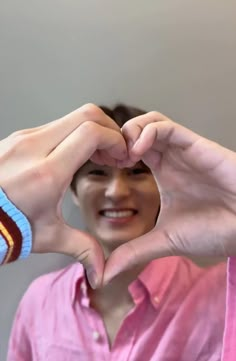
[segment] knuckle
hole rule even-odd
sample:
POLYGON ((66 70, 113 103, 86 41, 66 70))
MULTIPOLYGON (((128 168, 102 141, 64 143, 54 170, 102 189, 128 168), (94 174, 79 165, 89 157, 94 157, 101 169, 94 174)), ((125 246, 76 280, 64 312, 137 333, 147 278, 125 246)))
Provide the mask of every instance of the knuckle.
POLYGON ((150 131, 152 131, 152 129, 155 129, 158 123, 154 121, 155 122, 151 122, 149 123, 144 127, 145 131, 145 132, 150 131))
POLYGON ((171 123, 172 121, 168 117, 161 113, 157 111, 151 111, 148 113, 147 114, 150 119, 150 122, 158 122, 163 121, 171 123))
POLYGON ((151 111, 148 113, 148 117, 149 116, 151 120, 155 121, 156 120, 160 120, 164 117, 163 116, 160 112, 156 111, 151 111))
POLYGON ((91 120, 95 120, 102 115, 102 111, 99 107, 92 103, 87 103, 89 104, 86 104, 80 108, 81 112, 82 112, 86 119, 91 120))
POLYGON ((122 133, 126 133, 129 128, 132 127, 132 124, 128 122, 126 122, 122 127, 122 133))
POLYGON ((73 256, 80 262, 85 266, 86 265, 88 266, 96 256, 97 255, 99 254, 99 250, 97 242, 90 238, 86 238, 88 239, 86 241, 87 245, 81 249, 74 252, 73 256))
POLYGON ((83 132, 85 137, 89 137, 86 139, 91 139, 92 136, 93 140, 97 138, 100 132, 99 133, 100 126, 94 122, 92 121, 85 121, 80 127, 80 131, 83 132))
POLYGON ((11 141, 11 147, 12 151, 17 151, 17 153, 29 153, 29 150, 31 150, 35 148, 35 139, 31 134, 27 134, 27 132, 23 130, 24 131, 19 131, 12 133, 9 137, 11 141))
POLYGON ((19 145, 25 142, 26 136, 24 132, 25 131, 20 130, 20 131, 13 132, 9 137, 9 138, 11 141, 13 145, 19 145))
POLYGON ((133 122, 129 122, 125 123, 122 127, 122 132, 123 136, 127 137, 132 135, 132 131, 136 126, 137 125, 133 122))
POLYGON ((22 136, 28 133, 28 129, 23 129, 15 131, 10 134, 10 137, 15 138, 20 137, 18 136, 22 136))
POLYGON ((84 250, 83 251, 78 253, 76 256, 76 257, 79 261, 80 262, 83 264, 87 263, 85 262, 89 260, 91 252, 91 249, 88 248, 84 250))

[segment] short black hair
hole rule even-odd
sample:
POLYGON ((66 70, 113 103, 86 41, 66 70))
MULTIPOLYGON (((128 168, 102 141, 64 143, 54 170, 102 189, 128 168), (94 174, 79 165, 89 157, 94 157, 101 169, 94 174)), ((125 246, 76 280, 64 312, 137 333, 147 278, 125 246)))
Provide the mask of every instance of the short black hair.
POLYGON ((104 105, 99 106, 103 111, 103 112, 115 121, 120 128, 129 120, 133 118, 147 113, 143 110, 135 107, 124 105, 126 104, 117 104, 114 108, 110 108, 106 106, 102 106, 104 105))

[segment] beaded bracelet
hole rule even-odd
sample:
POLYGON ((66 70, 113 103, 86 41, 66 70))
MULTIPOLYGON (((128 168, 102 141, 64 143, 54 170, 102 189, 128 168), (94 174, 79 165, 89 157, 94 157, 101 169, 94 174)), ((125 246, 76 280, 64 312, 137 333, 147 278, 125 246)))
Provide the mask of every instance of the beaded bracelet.
POLYGON ((26 258, 30 254, 32 247, 32 235, 31 226, 27 218, 9 199, 1 187, 0 189, 0 264, 3 264, 15 261, 15 260, 20 259, 26 258))

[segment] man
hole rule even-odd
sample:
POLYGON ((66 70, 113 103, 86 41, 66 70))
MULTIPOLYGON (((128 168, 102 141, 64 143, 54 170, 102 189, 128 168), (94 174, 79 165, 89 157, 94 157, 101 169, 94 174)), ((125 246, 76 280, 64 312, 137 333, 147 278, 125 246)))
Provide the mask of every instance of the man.
MULTIPOLYGON (((22 360, 27 361, 51 359, 60 361, 65 359, 96 360, 106 359, 119 361, 131 360, 196 361, 220 361, 221 354, 224 324, 225 302, 225 264, 203 270, 188 260, 180 257, 170 257, 136 265, 116 277, 106 287, 95 290, 88 286, 82 267, 76 264, 60 271, 42 277, 35 281, 25 295, 18 309, 9 346, 8 360, 22 360)), ((72 181, 73 199, 80 209, 89 234, 101 244, 106 260, 120 246, 144 234, 148 234, 154 228, 160 207, 159 193, 153 176, 150 170, 141 160, 128 168, 121 169, 88 161, 75 174, 72 181)), ((112 109, 102 108, 121 127, 131 118, 144 112, 133 108, 120 105, 112 109)))
MULTIPOLYGON (((107 264, 104 279, 105 283, 132 263, 146 262, 156 257, 160 257, 172 254, 213 255, 222 255, 233 256, 236 252, 235 238, 236 234, 236 197, 235 181, 236 157, 235 153, 194 133, 187 129, 171 121, 160 113, 152 112, 147 115, 129 122, 123 132, 128 146, 128 156, 123 165, 130 165, 137 159, 143 158, 149 165, 153 164, 156 177, 160 185, 162 177, 158 179, 157 169, 165 175, 171 169, 175 175, 179 175, 179 189, 186 189, 184 180, 187 176, 188 184, 193 182, 198 193, 198 198, 190 193, 182 192, 183 199, 188 200, 188 214, 193 216, 189 228, 189 222, 185 222, 185 214, 180 196, 181 192, 174 192, 173 188, 166 193, 164 183, 160 188, 162 203, 162 209, 159 218, 160 232, 157 225, 155 230, 156 242, 150 242, 150 237, 129 243, 116 250, 107 264), (179 212, 178 225, 183 230, 180 234, 171 230, 176 229, 177 223, 168 229, 168 221, 164 222, 165 215, 171 211, 173 203, 179 212), (220 223, 217 219, 209 217, 215 211, 221 215, 220 223), (211 195, 210 204, 208 194, 204 189, 203 184, 207 185, 211 195), (194 203, 198 211, 198 216, 202 213, 203 217, 194 217, 194 203), (139 145, 133 146, 140 139, 139 145), (186 230, 188 237, 184 237, 186 230)), ((38 129, 37 136, 32 130, 21 133, 21 150, 16 149, 12 137, 2 140, 0 144, 1 149, 0 168, 0 181, 2 187, 14 204, 18 205, 21 211, 28 214, 32 230, 33 250, 63 252, 77 256, 80 252, 80 242, 75 241, 73 246, 49 238, 44 241, 40 235, 40 229, 38 219, 34 214, 41 213, 41 226, 46 225, 55 231, 60 226, 56 224, 58 207, 53 206, 50 213, 55 215, 48 224, 47 217, 43 218, 43 210, 45 198, 32 193, 32 185, 35 190, 43 189, 47 197, 47 210, 50 205, 58 204, 60 209, 62 190, 64 188, 57 177, 53 177, 59 167, 48 167, 48 156, 52 150, 69 137, 70 133, 85 119, 84 115, 90 113, 90 122, 99 119, 96 106, 89 106, 89 110, 81 113, 77 111, 59 121, 61 128, 57 126, 46 128, 53 131, 47 134, 56 135, 63 133, 63 137, 56 142, 48 136, 46 143, 42 128, 38 129), (33 134, 34 141, 39 140, 32 156, 32 144, 29 147, 30 132, 33 134), (22 168, 21 177, 14 177, 15 172, 6 173, 4 169, 10 169, 14 170, 18 168, 18 175, 22 168), (25 156, 35 166, 32 171, 26 168, 25 156), (46 177, 56 179, 57 182, 48 182, 46 187, 44 180, 46 177), (31 176, 35 170, 40 173, 40 177, 31 176), (72 129, 71 124, 72 117, 76 125, 72 129), (45 153, 45 143, 50 147, 45 153), (9 174, 8 180, 5 174, 9 174)), ((227 314, 227 320, 225 333, 224 360, 231 361, 235 360, 236 352, 234 345, 235 334, 236 306, 235 298, 236 290, 235 274, 236 270, 235 260, 232 256, 229 262, 227 314)), ((61 158, 70 159, 74 152, 67 141, 60 154, 61 158)), ((62 171, 60 177, 65 180, 73 175, 73 169, 69 168, 62 171)), ((96 280, 101 275, 95 264, 96 274, 96 280)), ((108 158, 109 153, 103 160, 105 165, 108 158)), ((94 258, 101 253, 93 252, 94 258)), ((79 166, 76 162, 74 169, 79 166)), ((177 178, 170 177, 169 181, 177 178)))

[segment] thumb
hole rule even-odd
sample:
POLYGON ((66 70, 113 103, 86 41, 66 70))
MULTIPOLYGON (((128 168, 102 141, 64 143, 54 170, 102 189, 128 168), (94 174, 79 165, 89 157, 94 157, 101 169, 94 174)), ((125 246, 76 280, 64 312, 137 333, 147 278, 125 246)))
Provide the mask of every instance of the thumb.
POLYGON ((138 265, 145 264, 156 258, 159 258, 169 256, 173 254, 168 245, 167 239, 168 237, 161 231, 155 229, 140 237, 126 243, 114 250, 108 259, 106 263, 103 280, 103 284, 105 285, 111 281, 115 276, 122 272, 132 268, 138 265))
POLYGON ((91 236, 84 232, 77 229, 72 228, 65 224, 62 225, 59 233, 60 235, 53 244, 51 243, 52 252, 62 253, 73 257, 84 266, 86 272, 87 278, 92 288, 96 288, 100 286, 102 282, 105 261, 103 251, 99 243, 91 236))

